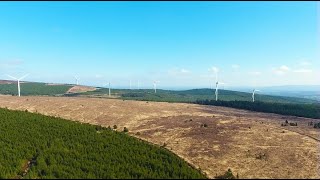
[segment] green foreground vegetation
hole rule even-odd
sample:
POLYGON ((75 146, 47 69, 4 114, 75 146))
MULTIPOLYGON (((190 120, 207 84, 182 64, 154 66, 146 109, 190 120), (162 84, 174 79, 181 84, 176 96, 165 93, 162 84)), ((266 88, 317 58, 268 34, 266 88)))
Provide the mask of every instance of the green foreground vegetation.
POLYGON ((104 178, 207 178, 197 170, 192 168, 182 159, 165 149, 148 143, 130 136, 123 132, 117 132, 110 129, 99 126, 64 120, 64 119, 52 117, 21 111, 14 111, 0 108, 0 178, 104 178))
MULTIPOLYGON (((21 93, 22 97, 24 95, 49 95, 47 96, 60 95, 65 93, 73 86, 69 85, 48 85, 45 83, 44 83, 25 82, 21 83, 20 82, 21 93)), ((14 95, 15 97, 18 93, 18 90, 17 83, 12 83, 14 84, 0 84, 0 94, 10 95, 14 95)))

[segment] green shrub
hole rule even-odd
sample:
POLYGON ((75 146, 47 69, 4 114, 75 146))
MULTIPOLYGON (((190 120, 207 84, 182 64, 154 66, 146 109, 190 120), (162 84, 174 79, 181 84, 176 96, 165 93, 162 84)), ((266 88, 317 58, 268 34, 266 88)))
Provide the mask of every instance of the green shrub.
POLYGON ((230 168, 222 175, 217 176, 214 178, 221 179, 236 179, 236 178, 233 174, 230 168))

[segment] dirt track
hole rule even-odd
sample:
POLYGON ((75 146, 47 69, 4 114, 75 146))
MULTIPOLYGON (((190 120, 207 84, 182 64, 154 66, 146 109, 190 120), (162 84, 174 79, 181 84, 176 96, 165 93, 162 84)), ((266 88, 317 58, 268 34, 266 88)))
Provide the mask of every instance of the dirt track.
POLYGON ((229 168, 241 178, 320 178, 320 149, 319 145, 320 131, 306 125, 309 121, 320 122, 316 120, 271 114, 251 112, 229 108, 176 103, 133 101, 126 101, 113 99, 55 97, 24 97, 0 96, 0 107, 23 110, 27 109, 32 112, 38 112, 46 115, 59 116, 67 119, 107 126, 117 125, 119 130, 123 130, 123 127, 127 127, 132 135, 160 145, 167 143, 166 147, 195 166, 201 168, 210 178, 223 173, 229 168), (286 120, 298 123, 298 127, 283 127, 279 125, 286 120), (204 124, 209 127, 200 126, 204 124))

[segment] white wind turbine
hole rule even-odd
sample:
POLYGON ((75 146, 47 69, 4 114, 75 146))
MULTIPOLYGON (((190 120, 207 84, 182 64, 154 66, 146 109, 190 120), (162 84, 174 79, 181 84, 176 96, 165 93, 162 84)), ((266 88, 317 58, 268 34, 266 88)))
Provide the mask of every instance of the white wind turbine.
POLYGON ((214 67, 213 69, 215 73, 216 81, 215 93, 216 101, 218 100, 218 83, 219 85, 218 78, 218 69, 214 67))
POLYGON ((108 85, 108 95, 110 98, 111 94, 111 84, 109 81, 107 84, 103 84, 102 87, 107 87, 108 85))
POLYGON ((19 78, 18 78, 8 75, 7 76, 13 79, 17 80, 18 88, 18 95, 20 98, 20 80, 24 79, 25 77, 29 75, 30 74, 27 74, 23 76, 19 78))
POLYGON ((109 94, 109 98, 111 95, 111 83, 109 81, 109 93, 108 91, 109 94))
POLYGON ((219 72, 218 68, 214 67, 213 68, 214 73, 215 71, 216 83, 215 92, 216 102, 218 99, 218 94, 219 84, 225 85, 224 84, 226 83, 220 82, 218 80, 218 70, 219 72))
POLYGON ((157 83, 160 81, 154 81, 153 84, 154 90, 156 94, 157 83))
POLYGON ((253 103, 255 101, 254 94, 255 96, 255 92, 260 92, 260 90, 254 89, 253 88, 252 99, 253 103))
POLYGON ((76 79, 76 85, 79 85, 79 80, 81 79, 76 76, 73 77, 76 79))

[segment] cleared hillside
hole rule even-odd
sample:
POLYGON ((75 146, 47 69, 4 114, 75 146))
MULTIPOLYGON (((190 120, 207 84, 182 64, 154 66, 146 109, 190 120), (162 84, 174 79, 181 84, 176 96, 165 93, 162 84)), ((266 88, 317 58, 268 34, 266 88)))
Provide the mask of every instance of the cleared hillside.
POLYGON ((41 113, 47 115, 56 116, 80 122, 101 125, 107 127, 117 125, 119 131, 123 131, 124 126, 128 128, 131 135, 165 147, 196 167, 207 173, 208 177, 213 178, 217 175, 221 175, 229 168, 241 178, 320 178, 320 154, 319 149, 320 131, 309 125, 310 122, 317 123, 320 119, 313 119, 264 113, 252 112, 244 110, 222 107, 180 103, 152 102, 112 99, 72 97, 24 97, 0 96, 0 106, 9 108, 41 113), (281 126, 285 121, 296 124, 298 126, 281 126))

